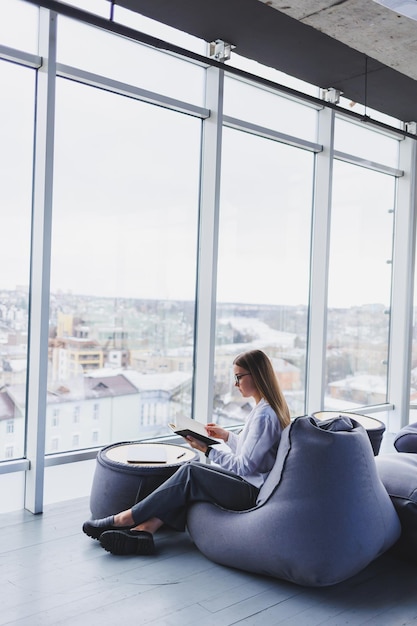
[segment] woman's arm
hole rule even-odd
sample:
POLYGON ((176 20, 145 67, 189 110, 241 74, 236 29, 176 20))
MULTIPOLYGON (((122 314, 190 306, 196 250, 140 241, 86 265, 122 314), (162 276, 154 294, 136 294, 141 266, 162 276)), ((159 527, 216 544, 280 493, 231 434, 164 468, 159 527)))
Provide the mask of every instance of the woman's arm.
POLYGON ((267 472, 272 468, 276 455, 281 434, 281 426, 277 417, 269 406, 260 408, 249 418, 242 432, 237 436, 229 438, 228 445, 232 448, 230 452, 213 447, 210 453, 210 459, 217 463, 223 468, 244 477, 267 472), (232 439, 236 439, 236 446, 232 446, 232 439))

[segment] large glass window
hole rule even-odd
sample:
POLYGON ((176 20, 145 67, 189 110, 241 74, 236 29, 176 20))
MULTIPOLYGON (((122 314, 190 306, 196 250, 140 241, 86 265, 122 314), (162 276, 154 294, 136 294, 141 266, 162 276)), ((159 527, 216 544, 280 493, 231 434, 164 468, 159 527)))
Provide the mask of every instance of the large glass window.
POLYGON ((329 277, 327 328, 326 390, 325 407, 329 409, 345 409, 384 403, 387 399, 387 367, 389 342, 392 250, 395 197, 395 177, 387 175, 336 160, 334 164, 329 277))
POLYGON ((0 61, 0 82, 2 86, 2 95, 0 99, 0 195, 1 217, 0 240, 0 264, 2 268, 0 284, 0 460, 24 457, 26 367, 27 368, 28 312, 31 217, 34 99, 35 72, 11 63, 0 61))
POLYGON ((221 200, 220 205, 215 378, 215 411, 224 423, 241 422, 246 408, 233 384, 231 361, 242 350, 257 348, 265 350, 272 359, 279 379, 293 415, 302 414, 304 410, 305 364, 306 349, 313 172, 314 155, 309 152, 235 130, 225 129, 223 139, 221 200))
MULTIPOLYGON (((192 415, 194 335, 205 323, 195 317, 195 292, 210 297, 197 273, 198 241, 204 242, 207 201, 216 190, 200 182, 202 120, 164 107, 183 102, 205 107, 205 67, 58 14, 56 106, 39 132, 54 140, 45 178, 45 197, 52 195, 52 225, 51 265, 50 306, 32 299, 34 314, 49 316, 48 369, 46 416, 39 415, 40 433, 46 417, 46 454, 105 446, 111 442, 169 435, 167 424, 179 414, 192 415), (152 91, 159 106, 141 101, 143 90, 152 91), (91 83, 84 72, 98 74, 91 83)), ((261 347, 271 358, 293 416, 305 413, 306 366, 319 366, 306 357, 309 318, 319 330, 327 328, 325 378, 325 408, 344 410, 387 401, 390 312, 397 305, 391 341, 405 316, 406 286, 395 285, 399 303, 390 301, 394 234, 397 250, 399 233, 394 230, 398 142, 393 134, 353 120, 343 112, 336 112, 334 146, 323 145, 324 156, 336 149, 331 184, 324 184, 308 142, 317 142, 317 109, 256 82, 229 72, 225 63, 224 114, 240 121, 231 129, 226 118, 222 139, 215 335, 208 338, 214 349, 214 419, 227 427, 242 423, 250 407, 234 386, 231 361, 241 351, 261 347), (312 204, 316 179, 326 207, 332 200, 327 315, 322 315, 326 281, 310 281, 310 256, 324 269, 329 250, 311 239, 312 204), (298 138, 292 146, 278 132, 298 138), (320 289, 309 302, 310 285, 320 289)), ((24 471, 37 466, 34 423, 25 428, 31 236, 38 245, 41 229, 31 229, 36 71, 22 65, 34 61, 19 52, 13 64, 0 60, 0 264, 0 478, 9 502, 0 505, 14 509, 23 507, 24 471)), ((38 53, 39 7, 19 0, 1 0, 0 44, 33 55, 38 53)), ((176 32, 104 0, 70 0, 70 4, 99 15, 109 15, 131 27, 204 54, 205 42, 176 32)), ((59 459, 48 459, 45 474, 45 500, 51 502, 88 493, 95 459, 55 466, 59 459), (72 487, 62 492, 62 478, 72 487)), ((234 54, 228 64, 317 95, 317 89, 234 54)), ((417 348, 413 348, 411 401, 417 402, 417 348)), ((399 227, 409 224, 408 207, 400 206, 399 227)), ((34 384, 44 390, 44 372, 34 372, 34 384)), ((42 74, 55 65, 53 44, 42 74)), ((196 398, 204 397, 206 381, 199 377, 196 398)), ((35 321, 32 339, 37 348, 39 327, 35 321)), ((406 181, 410 174, 409 163, 401 163, 406 181)), ((32 267, 38 285, 40 266, 35 262, 32 267)), ((43 158, 34 170, 41 173, 43 158)), ((200 258, 203 270, 208 259, 200 258)))
POLYGON ((54 451, 58 441, 60 450, 106 443, 110 441, 144 438, 168 433, 167 425, 179 411, 190 415, 193 345, 201 121, 197 119, 63 79, 57 79, 56 137, 51 282, 51 312, 49 387, 46 451, 54 451), (59 441, 57 437, 56 415, 59 410, 59 441))

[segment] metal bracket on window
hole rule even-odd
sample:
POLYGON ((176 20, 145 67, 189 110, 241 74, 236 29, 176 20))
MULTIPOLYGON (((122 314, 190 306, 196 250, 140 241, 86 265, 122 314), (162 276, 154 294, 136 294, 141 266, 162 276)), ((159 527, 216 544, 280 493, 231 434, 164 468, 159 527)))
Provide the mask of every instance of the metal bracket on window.
POLYGON ((223 63, 231 58, 231 52, 235 47, 234 45, 226 42, 220 39, 217 39, 209 43, 209 57, 223 63))
POLYGON ((330 103, 334 104, 338 104, 340 102, 340 98, 343 92, 337 89, 333 88, 327 88, 321 90, 321 98, 327 102, 330 103))
POLYGON ((417 135, 417 122, 415 121, 407 121, 409 122, 404 122, 404 130, 409 133, 412 134, 417 135))

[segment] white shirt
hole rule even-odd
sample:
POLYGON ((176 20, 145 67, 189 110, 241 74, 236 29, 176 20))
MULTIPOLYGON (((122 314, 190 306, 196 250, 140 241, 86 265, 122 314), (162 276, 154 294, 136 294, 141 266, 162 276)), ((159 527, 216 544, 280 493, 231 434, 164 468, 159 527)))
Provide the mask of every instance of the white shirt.
POLYGON ((230 431, 227 443, 231 451, 219 450, 213 447, 209 454, 209 458, 226 470, 233 472, 252 484, 260 488, 266 479, 275 462, 278 447, 282 430, 280 422, 275 412, 265 400, 261 399, 248 416, 244 427, 239 435, 230 431))

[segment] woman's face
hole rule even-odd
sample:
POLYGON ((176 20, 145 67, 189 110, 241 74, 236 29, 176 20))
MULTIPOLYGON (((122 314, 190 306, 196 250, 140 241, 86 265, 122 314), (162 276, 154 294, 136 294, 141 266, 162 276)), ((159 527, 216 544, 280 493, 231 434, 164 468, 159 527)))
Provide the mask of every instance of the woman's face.
POLYGON ((243 397, 254 397, 257 403, 261 398, 261 397, 255 385, 251 374, 246 370, 240 366, 235 364, 233 367, 234 372, 235 384, 238 388, 240 392, 243 397))

